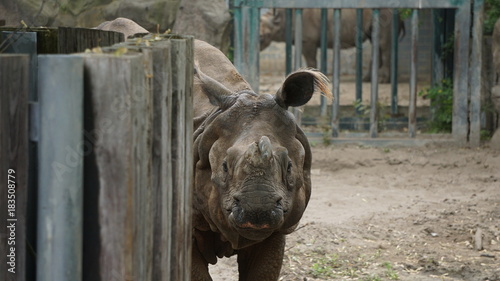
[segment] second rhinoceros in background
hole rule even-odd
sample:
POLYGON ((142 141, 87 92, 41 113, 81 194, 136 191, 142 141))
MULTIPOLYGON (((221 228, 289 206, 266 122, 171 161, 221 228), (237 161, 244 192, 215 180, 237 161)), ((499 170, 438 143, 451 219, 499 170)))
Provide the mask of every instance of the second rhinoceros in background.
MULTIPOLYGON (((321 18, 321 9, 303 9, 302 53, 305 58, 308 67, 317 68, 316 56, 317 50, 320 46, 321 18)), ((383 83, 390 83, 390 65, 391 53, 392 31, 392 23, 393 15, 391 9, 380 9, 380 56, 379 81, 383 83)), ((275 9, 267 12, 261 16, 260 27, 260 46, 262 50, 268 47, 272 41, 285 42, 285 9, 275 9)), ((356 21, 356 9, 342 9, 341 16, 341 35, 340 33, 341 48, 348 48, 355 47, 356 21)), ((372 18, 372 11, 368 9, 363 9, 363 40, 367 39, 371 40, 372 18)), ((329 12, 328 17, 328 47, 333 48, 333 12, 329 12)), ((404 22, 400 20, 399 25, 400 31, 404 36, 404 22)), ((364 76, 364 81, 370 81, 371 77, 371 71, 364 76)))

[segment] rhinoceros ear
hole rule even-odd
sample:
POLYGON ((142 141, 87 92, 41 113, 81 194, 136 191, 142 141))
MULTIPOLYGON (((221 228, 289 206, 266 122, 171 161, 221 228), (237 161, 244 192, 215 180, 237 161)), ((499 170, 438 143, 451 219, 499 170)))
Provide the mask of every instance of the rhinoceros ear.
POLYGON ((198 77, 202 84, 202 88, 209 99, 210 103, 215 106, 221 106, 224 102, 232 93, 231 91, 222 84, 211 77, 205 74, 201 71, 197 62, 194 62, 194 74, 198 77))
POLYGON ((283 84, 276 94, 275 99, 278 104, 284 108, 300 106, 306 104, 311 98, 313 94, 317 92, 322 94, 329 98, 332 96, 328 86, 328 80, 325 75, 318 71, 310 69, 303 69, 292 73, 288 76, 286 78, 283 84))

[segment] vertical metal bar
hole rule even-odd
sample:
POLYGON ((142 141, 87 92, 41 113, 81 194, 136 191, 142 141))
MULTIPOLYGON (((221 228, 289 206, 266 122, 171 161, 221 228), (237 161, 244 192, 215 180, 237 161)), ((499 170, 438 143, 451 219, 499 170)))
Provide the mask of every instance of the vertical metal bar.
POLYGON ((418 30, 418 18, 419 12, 416 8, 412 11, 411 20, 412 24, 411 51, 410 77, 410 88, 409 111, 408 115, 409 122, 408 127, 409 137, 414 138, 416 135, 416 105, 417 85, 416 81, 417 77, 417 52, 418 30))
POLYGON ((456 10, 455 15, 455 35, 454 58, 454 69, 453 108, 452 135, 459 145, 465 145, 467 142, 469 128, 468 119, 468 97, 469 89, 468 85, 469 79, 469 56, 470 20, 470 2, 466 1, 461 7, 456 10))
MULTIPOLYGON (((300 68, 301 67, 302 55, 302 9, 296 9, 295 12, 295 32, 294 36, 295 54, 294 69, 296 70, 300 68)), ((298 108, 294 108, 293 111, 296 121, 299 126, 301 125, 301 119, 302 115, 300 110, 298 108)))
MULTIPOLYGON (((321 17, 320 50, 320 70, 323 74, 327 75, 327 22, 328 10, 324 7, 321 11, 321 17)), ((326 97, 322 95, 320 99, 320 115, 325 116, 327 112, 327 102, 326 97)))
POLYGON ((341 28, 341 9, 334 9, 334 48, 333 53, 334 57, 333 62, 333 93, 334 97, 332 111, 332 137, 338 137, 340 129, 339 122, 340 105, 339 101, 340 97, 340 90, 339 86, 340 82, 340 54, 341 44, 340 40, 341 28))
POLYGON ((441 9, 432 9, 432 22, 433 36, 431 54, 431 62, 432 68, 431 85, 436 86, 441 83, 444 78, 444 68, 442 56, 442 47, 444 43, 444 36, 445 32, 444 28, 444 11, 441 9))
POLYGON ((294 66, 295 70, 299 69, 301 67, 302 57, 302 31, 303 27, 302 22, 302 9, 295 9, 295 31, 294 35, 295 55, 295 59, 294 66))
MULTIPOLYGON (((364 31, 363 24, 363 9, 357 9, 356 14, 356 33, 355 37, 356 47, 356 101, 362 101, 362 83, 363 75, 362 71, 363 53, 363 29, 364 31)), ((362 114, 359 109, 356 109, 356 114, 360 115, 362 114)))
POLYGON ((478 147, 480 144, 480 132, 481 126, 480 122, 481 108, 481 95, 482 87, 481 83, 482 57, 483 29, 484 11, 484 0, 474 0, 472 40, 471 60, 470 83, 471 90, 470 103, 470 124, 469 143, 473 146, 478 147))
POLYGON ((371 89, 371 98, 370 121, 370 138, 376 138, 378 134, 378 115, 377 111, 378 95, 378 76, 379 60, 380 22, 380 9, 374 9, 372 13, 372 50, 371 89))
POLYGON ((240 1, 236 0, 234 2, 234 65, 240 73, 243 67, 243 63, 243 26, 242 9, 240 5, 240 1))
POLYGON ((238 63, 241 63, 238 70, 255 92, 258 92, 259 82, 258 73, 259 75, 259 43, 259 26, 260 18, 259 9, 254 7, 249 7, 243 6, 241 9, 242 40, 241 44, 242 56, 240 62, 238 58, 238 63))
POLYGON ((40 173, 39 180, 38 207, 37 275, 37 280, 81 280, 82 274, 83 192, 83 58, 74 56, 58 55, 48 56, 40 55, 38 72, 39 78, 40 121, 39 164, 40 173))
POLYGON ((290 74, 292 70, 292 43, 293 39, 292 32, 292 23, 293 13, 292 9, 286 9, 285 12, 285 37, 286 45, 285 49, 286 57, 286 75, 290 74))
POLYGON ((260 8, 251 7, 249 10, 249 36, 248 47, 249 61, 247 66, 249 71, 248 76, 251 79, 247 80, 252 87, 253 90, 258 93, 259 91, 259 66, 260 34, 260 8))
POLYGON ((391 112, 394 116, 398 114, 398 56, 399 34, 399 29, 400 31, 399 22, 400 18, 398 9, 393 9, 392 26, 392 35, 391 66, 391 112))

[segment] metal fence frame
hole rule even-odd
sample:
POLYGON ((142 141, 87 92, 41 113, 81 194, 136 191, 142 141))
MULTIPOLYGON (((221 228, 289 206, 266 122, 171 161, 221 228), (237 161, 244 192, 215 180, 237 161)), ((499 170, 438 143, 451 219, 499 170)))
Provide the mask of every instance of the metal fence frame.
MULTIPOLYGON (((302 9, 311 8, 319 8, 334 9, 334 22, 338 29, 340 21, 340 10, 344 8, 369 9, 374 9, 372 38, 378 38, 379 30, 379 9, 384 8, 396 9, 403 8, 413 9, 411 17, 412 27, 412 54, 410 78, 410 102, 408 131, 410 139, 416 137, 416 58, 417 54, 416 43, 418 39, 418 13, 420 9, 455 9, 455 20, 453 108, 452 135, 456 142, 462 145, 469 144, 473 146, 478 146, 480 142, 480 125, 481 103, 480 99, 481 87, 481 55, 484 0, 373 0, 339 0, 335 1, 325 0, 297 1, 281 0, 234 0, 233 4, 235 29, 234 38, 235 45, 234 62, 236 67, 252 86, 254 90, 258 92, 259 82, 259 53, 255 50, 260 50, 259 36, 260 14, 260 8, 284 8, 295 9, 295 53, 296 61, 300 61, 301 53, 301 43, 302 9), (472 34, 469 30, 472 22, 472 34)), ((377 67, 372 67, 370 134, 371 139, 377 137, 377 126, 376 101, 378 93, 377 67)), ((334 62, 333 87, 334 99, 331 124, 334 137, 338 137, 339 127, 339 120, 338 116, 339 106, 338 93, 339 71, 338 58, 334 62)), ((338 56, 340 48, 339 37, 334 39, 334 56, 338 56)), ((287 35, 287 61, 291 56, 291 37, 287 35)), ((378 58, 378 52, 372 52, 372 60, 376 62, 378 58)), ((378 40, 373 40, 372 49, 378 48, 378 40)), ((287 10, 287 20, 291 18, 291 10, 287 10)), ((322 104, 322 113, 326 112, 326 105, 322 104)))

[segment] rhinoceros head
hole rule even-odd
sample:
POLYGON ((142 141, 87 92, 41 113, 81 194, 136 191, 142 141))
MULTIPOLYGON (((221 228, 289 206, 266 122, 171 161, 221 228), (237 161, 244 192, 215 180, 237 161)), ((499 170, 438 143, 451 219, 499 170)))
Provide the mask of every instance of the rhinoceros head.
POLYGON ((284 9, 272 9, 262 15, 260 21, 260 32, 259 30, 260 38, 260 50, 262 51, 270 45, 272 41, 283 41, 282 37, 285 38, 285 13, 284 9))
POLYGON ((321 73, 310 70, 300 70, 289 75, 278 92, 274 95, 265 94, 259 95, 247 90, 236 93, 232 93, 219 83, 204 74, 198 68, 197 73, 204 89, 215 109, 206 115, 194 134, 195 142, 195 205, 208 223, 212 231, 219 232, 236 249, 266 238, 275 232, 289 233, 294 230, 305 209, 311 193, 310 169, 311 163, 311 153, 307 139, 295 122, 294 116, 286 109, 290 106, 299 106, 307 103, 315 92, 329 93, 325 77, 321 73))

